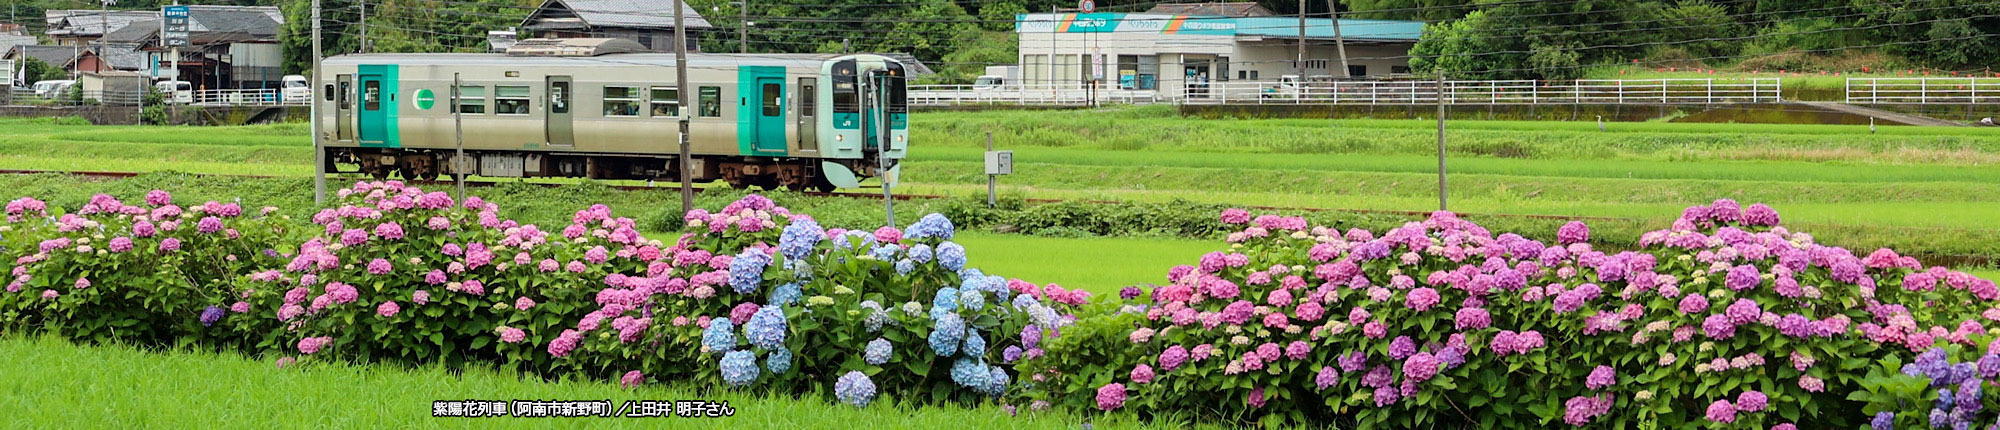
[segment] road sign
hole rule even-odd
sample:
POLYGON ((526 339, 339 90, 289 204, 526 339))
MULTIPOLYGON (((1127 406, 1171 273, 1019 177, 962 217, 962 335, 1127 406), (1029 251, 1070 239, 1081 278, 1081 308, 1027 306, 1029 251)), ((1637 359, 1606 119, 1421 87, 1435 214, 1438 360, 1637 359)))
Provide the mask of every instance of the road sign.
POLYGON ((164 46, 177 47, 189 45, 189 7, 184 5, 163 7, 164 24, 162 30, 161 39, 164 46))
POLYGON ((1085 13, 1090 13, 1094 11, 1094 1, 1090 0, 1083 0, 1079 2, 1078 8, 1085 13))

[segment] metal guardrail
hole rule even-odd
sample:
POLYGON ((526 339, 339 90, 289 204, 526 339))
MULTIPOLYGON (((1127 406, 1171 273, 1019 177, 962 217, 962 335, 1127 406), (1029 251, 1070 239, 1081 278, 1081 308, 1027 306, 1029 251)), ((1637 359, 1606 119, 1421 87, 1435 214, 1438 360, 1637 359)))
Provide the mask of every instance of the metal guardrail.
POLYGON ((910 104, 924 106, 1003 104, 1036 105, 1084 105, 1093 103, 1258 104, 1435 104, 1441 97, 1446 104, 1724 104, 1780 102, 1781 79, 1776 78, 1748 79, 1678 79, 1538 81, 1524 80, 1492 81, 1447 81, 1441 86, 1434 81, 1308 81, 1302 88, 1273 81, 1236 81, 1196 83, 1174 90, 1139 90, 1092 88, 1079 85, 1040 85, 985 87, 962 85, 932 85, 912 86, 909 91, 910 104))
MULTIPOLYGON (((239 90, 210 90, 167 92, 161 94, 165 102, 170 104, 204 106, 303 106, 309 104, 310 96, 287 99, 281 89, 243 89, 239 90)), ((0 100, 0 104, 16 106, 48 106, 103 105, 138 105, 143 99, 144 93, 128 91, 84 91, 80 99, 72 97, 66 92, 50 94, 37 94, 31 89, 21 89, 11 92, 5 100, 0 100)))
POLYGON ((1967 104, 2000 103, 2000 78, 1927 78, 1847 78, 1845 84, 1845 99, 1848 104, 1967 104))
POLYGON ((210 106, 254 106, 305 105, 310 101, 310 96, 288 100, 281 89, 233 89, 231 90, 213 90, 183 91, 170 97, 168 101, 174 103, 210 106))

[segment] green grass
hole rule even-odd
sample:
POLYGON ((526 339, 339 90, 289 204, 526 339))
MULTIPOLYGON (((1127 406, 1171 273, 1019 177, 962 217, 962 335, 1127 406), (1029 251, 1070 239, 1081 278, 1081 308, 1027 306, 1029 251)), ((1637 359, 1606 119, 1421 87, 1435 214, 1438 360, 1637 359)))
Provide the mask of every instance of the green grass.
POLYGON ((125 346, 79 346, 58 338, 6 336, 0 344, 0 411, 0 427, 17 428, 544 428, 766 428, 847 429, 864 422, 867 428, 912 429, 961 428, 1076 428, 1091 419, 1101 428, 1141 427, 1131 415, 1086 417, 1060 411, 1011 418, 996 406, 918 405, 884 398, 864 409, 834 403, 825 395, 790 396, 716 390, 701 391, 677 384, 654 382, 629 391, 606 382, 530 380, 486 368, 451 369, 319 363, 276 369, 273 358, 249 358, 237 354, 188 351, 147 351, 125 346), (615 407, 627 400, 721 400, 736 409, 736 416, 720 418, 432 418, 433 400, 610 400, 615 407))
POLYGON ((1170 267, 1182 264, 1194 264, 1203 253, 1227 248, 1227 244, 1218 241, 1160 238, 1053 238, 974 232, 965 232, 954 238, 968 249, 968 264, 990 274, 1022 279, 1040 284, 1053 283, 1072 289, 1080 288, 1101 296, 1115 296, 1120 288, 1130 285, 1163 284, 1170 267))

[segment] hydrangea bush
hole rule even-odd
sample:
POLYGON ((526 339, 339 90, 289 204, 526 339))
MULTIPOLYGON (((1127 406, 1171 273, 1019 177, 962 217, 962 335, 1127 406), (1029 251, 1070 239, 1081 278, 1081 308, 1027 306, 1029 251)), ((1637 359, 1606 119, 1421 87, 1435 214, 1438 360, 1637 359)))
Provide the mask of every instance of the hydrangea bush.
MULTIPOLYGON (((1363 427, 1600 425, 1682 427, 1852 427, 1867 423, 1878 408, 1847 399, 1877 360, 1948 345, 1970 346, 1987 337, 1984 323, 1999 295, 1992 282, 1941 268, 1922 269, 1916 260, 1883 249, 1862 257, 1781 227, 1777 213, 1767 206, 1721 201, 1688 209, 1670 228, 1644 234, 1641 250, 1614 252, 1591 249, 1583 222, 1562 227, 1554 244, 1493 232, 1443 211, 1384 233, 1310 226, 1303 219, 1225 210, 1220 221, 1242 227, 1227 237, 1231 247, 1169 271, 1167 284, 1123 295, 1123 302, 1103 305, 1046 344, 1048 353, 1019 365, 1028 385, 1014 401, 1101 410, 1188 411, 1222 417, 1245 416, 1271 423, 1351 419, 1363 427)), ((1933 395, 1885 392, 1876 403, 1900 405, 1933 395)), ((1941 408, 1946 416, 1969 408, 1941 408)))
POLYGON ((0 225, 0 255, 11 262, 4 293, 0 293, 0 331, 39 329, 74 338, 101 342, 115 340, 154 344, 188 344, 200 341, 228 341, 235 337, 220 334, 251 310, 246 297, 229 288, 230 281, 248 268, 276 265, 284 256, 282 243, 292 223, 273 216, 277 208, 264 208, 248 213, 237 203, 208 202, 184 207, 174 203, 172 194, 155 189, 138 202, 128 203, 101 193, 71 212, 32 198, 20 198, 5 204, 6 222, 0 225))

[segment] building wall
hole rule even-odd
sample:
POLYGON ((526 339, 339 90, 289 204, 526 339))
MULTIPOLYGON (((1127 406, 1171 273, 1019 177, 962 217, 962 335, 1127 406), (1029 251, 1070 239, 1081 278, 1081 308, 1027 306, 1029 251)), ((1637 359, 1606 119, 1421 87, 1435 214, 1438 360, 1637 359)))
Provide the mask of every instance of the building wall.
MULTIPOLYGON (((1031 86, 1081 87, 1095 66, 1097 55, 1104 55, 1104 88, 1154 89, 1171 94, 1180 94, 1192 83, 1244 80, 1276 81, 1280 76, 1297 73, 1294 61, 1298 55, 1293 40, 1276 40, 1219 35, 1132 33, 1035 33, 1018 33, 1021 74, 1020 83, 1031 86), (1142 87, 1143 72, 1151 72, 1151 88, 1142 87), (1122 70, 1133 70, 1131 79, 1122 76, 1122 70)), ((1392 44, 1350 44, 1346 49, 1350 66, 1363 66, 1366 76, 1387 75, 1407 68, 1410 43, 1392 44)), ((1331 70, 1338 67, 1337 51, 1331 43, 1312 41, 1305 55, 1313 67, 1307 71, 1307 75, 1338 75, 1331 70)))
POLYGON ((276 88, 282 77, 282 47, 276 43, 234 43, 229 46, 231 73, 236 83, 236 88, 276 88))

